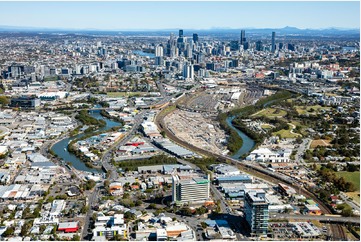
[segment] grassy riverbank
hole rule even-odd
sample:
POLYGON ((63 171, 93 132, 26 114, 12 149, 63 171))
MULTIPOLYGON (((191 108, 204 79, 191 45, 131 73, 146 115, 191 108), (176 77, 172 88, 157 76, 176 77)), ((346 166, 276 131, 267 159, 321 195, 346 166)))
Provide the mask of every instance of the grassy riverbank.
POLYGON ((243 141, 236 131, 231 128, 227 123, 226 119, 230 116, 237 116, 232 122, 236 128, 240 129, 243 132, 248 136, 255 140, 256 145, 254 146, 257 147, 263 141, 264 137, 261 137, 248 129, 239 121, 242 119, 247 118, 253 114, 263 109, 266 104, 270 103, 274 104, 283 101, 283 100, 291 98, 293 94, 288 91, 278 91, 277 93, 268 97, 261 99, 254 105, 247 106, 242 108, 237 108, 232 110, 227 113, 222 113, 218 115, 218 120, 222 129, 226 132, 229 137, 227 145, 228 150, 233 154, 237 152, 243 145, 243 141))

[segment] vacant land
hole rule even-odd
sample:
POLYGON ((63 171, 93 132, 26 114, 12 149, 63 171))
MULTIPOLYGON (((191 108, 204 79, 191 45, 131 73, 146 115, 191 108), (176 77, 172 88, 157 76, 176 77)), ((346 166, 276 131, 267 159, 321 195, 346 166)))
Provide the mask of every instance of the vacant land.
POLYGON ((356 186, 357 190, 358 191, 352 192, 347 192, 346 194, 350 197, 351 197, 358 203, 360 203, 360 172, 351 172, 341 171, 336 173, 338 176, 342 177, 347 181, 351 182, 356 186))
POLYGON ((284 117, 287 113, 286 111, 279 109, 271 108, 267 108, 258 112, 251 116, 254 117, 258 117, 265 116, 269 118, 280 117, 284 117))
POLYGON ((331 143, 331 140, 319 139, 317 140, 313 140, 311 143, 310 148, 313 149, 317 147, 318 146, 331 146, 330 141, 331 143))

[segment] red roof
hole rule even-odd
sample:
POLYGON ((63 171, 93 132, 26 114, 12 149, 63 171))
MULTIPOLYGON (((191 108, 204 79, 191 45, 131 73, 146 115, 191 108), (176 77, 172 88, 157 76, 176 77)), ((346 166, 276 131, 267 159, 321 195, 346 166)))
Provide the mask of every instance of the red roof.
POLYGON ((78 223, 79 222, 65 222, 63 223, 59 223, 58 227, 58 231, 63 231, 67 233, 72 232, 77 232, 79 228, 78 223))

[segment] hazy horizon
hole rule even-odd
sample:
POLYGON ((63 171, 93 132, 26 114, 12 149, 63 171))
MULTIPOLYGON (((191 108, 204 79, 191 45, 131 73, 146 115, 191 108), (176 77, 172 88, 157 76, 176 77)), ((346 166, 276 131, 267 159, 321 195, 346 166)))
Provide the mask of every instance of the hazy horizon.
POLYGON ((45 27, 23 26, 18 26, 0 25, 0 29, 3 28, 10 29, 14 28, 14 30, 20 29, 21 30, 28 30, 26 29, 33 30, 31 29, 38 30, 48 30, 71 31, 110 31, 108 32, 117 31, 178 31, 179 29, 188 30, 206 31, 219 30, 224 30, 235 31, 243 29, 244 30, 250 30, 273 29, 278 30, 276 29, 295 28, 301 30, 326 30, 330 29, 347 30, 360 30, 360 28, 351 28, 332 26, 321 28, 299 28, 296 26, 286 26, 277 28, 265 27, 261 28, 251 27, 241 27, 237 28, 221 27, 213 27, 201 29, 195 28, 170 28, 148 29, 110 29, 86 28, 75 28, 53 27, 45 27))

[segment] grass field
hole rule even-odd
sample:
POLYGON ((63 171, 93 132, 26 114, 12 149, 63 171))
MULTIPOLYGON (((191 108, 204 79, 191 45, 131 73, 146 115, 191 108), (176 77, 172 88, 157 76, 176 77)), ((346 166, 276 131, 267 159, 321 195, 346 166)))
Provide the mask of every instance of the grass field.
POLYGON ((305 114, 315 114, 321 110, 329 110, 332 108, 330 107, 323 107, 319 105, 316 105, 312 106, 295 106, 296 110, 300 115, 305 114), (311 110, 312 109, 315 111, 311 112, 311 110))
POLYGON ((292 133, 290 132, 292 128, 291 129, 291 125, 289 125, 289 129, 287 130, 283 129, 277 132, 275 132, 271 135, 275 136, 279 134, 281 137, 282 138, 296 138, 300 136, 300 134, 294 133, 292 133))
POLYGON ((304 125, 303 125, 298 121, 292 120, 291 123, 296 126, 300 126, 301 128, 299 133, 304 136, 305 136, 309 133, 305 130, 309 127, 304 125))
POLYGON ((269 124, 263 124, 262 123, 261 128, 265 129, 269 129, 273 128, 273 126, 269 124))
POLYGON ((50 81, 57 81, 58 79, 58 77, 56 76, 50 76, 48 77, 44 77, 44 80, 45 82, 50 81))
POLYGON ((141 92, 108 92, 107 95, 108 97, 115 98, 126 97, 141 96, 145 93, 141 92))
POLYGON ((274 108, 268 108, 261 110, 262 111, 256 113, 256 114, 252 115, 252 116, 257 117, 265 116, 270 118, 277 117, 284 117, 287 113, 286 111, 282 110, 278 110, 274 108))
POLYGON ((349 196, 353 198, 356 202, 360 203, 360 172, 351 172, 342 171, 335 173, 339 176, 342 177, 347 181, 351 182, 356 186, 357 190, 356 192, 351 192, 345 193, 349 196))
POLYGON ((319 139, 317 140, 313 140, 311 143, 310 148, 313 149, 317 147, 318 146, 331 146, 330 142, 332 141, 329 140, 319 139))

